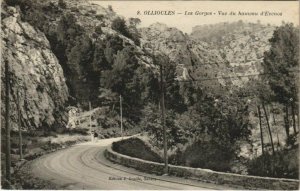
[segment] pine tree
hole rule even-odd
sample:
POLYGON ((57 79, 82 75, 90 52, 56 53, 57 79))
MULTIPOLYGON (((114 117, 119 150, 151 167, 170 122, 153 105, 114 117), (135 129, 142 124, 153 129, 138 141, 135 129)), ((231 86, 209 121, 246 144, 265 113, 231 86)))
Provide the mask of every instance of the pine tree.
MULTIPOLYGON (((267 75, 265 75, 265 79, 269 84, 271 88, 275 94, 275 101, 285 105, 284 113, 286 113, 285 120, 285 125, 288 137, 289 122, 288 124, 289 115, 288 108, 291 107, 294 113, 292 117, 294 126, 295 126, 295 112, 299 117, 299 110, 295 111, 294 108, 298 108, 298 98, 297 94, 298 90, 297 81, 298 83, 299 51, 299 29, 295 28, 292 24, 284 24, 275 30, 272 38, 270 39, 271 47, 269 51, 265 52, 263 65, 264 71, 267 75)), ((293 128, 296 129, 296 127, 293 128)))

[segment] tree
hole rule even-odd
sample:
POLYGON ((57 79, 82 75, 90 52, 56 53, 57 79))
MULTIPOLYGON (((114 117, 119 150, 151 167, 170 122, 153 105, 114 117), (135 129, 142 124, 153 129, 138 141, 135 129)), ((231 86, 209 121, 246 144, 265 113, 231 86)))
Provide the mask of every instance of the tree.
POLYGON ((262 106, 266 120, 267 125, 270 138, 270 140, 272 148, 273 156, 275 153, 275 152, 273 140, 271 129, 269 123, 268 115, 266 111, 264 103, 262 103, 262 106))
POLYGON ((107 35, 106 43, 104 51, 105 58, 107 61, 109 65, 113 65, 114 59, 116 58, 114 58, 118 51, 120 51, 124 48, 123 45, 123 40, 117 35, 109 35, 108 37, 107 35))
POLYGON ((60 7, 63 9, 66 9, 66 5, 67 6, 65 2, 63 1, 65 0, 59 0, 58 5, 60 7))
POLYGON ((130 22, 130 26, 129 27, 126 25, 126 21, 122 18, 118 17, 117 18, 113 20, 111 27, 113 29, 119 32, 123 35, 133 40, 137 46, 138 45, 140 44, 140 35, 137 29, 136 30, 136 25, 139 24, 139 19, 135 19, 131 18, 129 22, 130 22))
POLYGON ((175 64, 168 62, 166 62, 164 68, 164 74, 166 85, 165 84, 166 98, 166 107, 170 109, 172 109, 180 113, 184 112, 187 109, 182 96, 180 93, 180 87, 179 83, 176 79, 177 75, 176 71, 176 67, 175 64))
MULTIPOLYGON (((153 104, 147 104, 142 111, 144 117, 140 123, 140 127, 141 125, 143 127, 145 131, 149 133, 151 144, 161 149, 163 148, 163 127, 161 121, 161 115, 159 111, 159 108, 153 104)), ((183 144, 187 142, 186 135, 184 134, 189 133, 184 131, 183 131, 182 127, 178 126, 175 122, 176 116, 175 112, 171 110, 167 110, 166 112, 166 116, 167 138, 167 143, 169 150, 175 149, 177 144, 183 144)))
MULTIPOLYGON (((249 100, 243 97, 244 91, 236 89, 232 89, 232 93, 225 93, 221 96, 215 97, 215 95, 208 94, 206 90, 201 90, 200 88, 194 87, 195 92, 192 92, 191 99, 194 100, 189 102, 195 103, 188 107, 187 115, 190 116, 190 121, 184 124, 180 123, 184 126, 184 129, 189 129, 196 136, 203 134, 210 135, 212 139, 221 144, 228 144, 233 145, 239 140, 247 139, 250 134, 251 125, 249 119, 249 100)), ((197 86, 197 83, 192 85, 197 86)))
POLYGON ((259 120, 260 134, 261 142, 262 154, 264 154, 264 145, 263 132, 262 127, 261 112, 260 107, 258 104, 257 108, 259 120))
POLYGON ((180 93, 180 87, 179 83, 176 79, 177 76, 176 71, 176 65, 173 63, 171 63, 167 55, 164 54, 160 52, 159 53, 155 55, 155 64, 158 65, 162 65, 163 67, 163 76, 165 84, 165 97, 166 95, 165 102, 166 108, 174 110, 174 111, 182 113, 183 112, 187 109, 185 103, 184 105, 184 100, 181 94, 180 93))
POLYGON ((76 19, 76 18, 72 13, 68 13, 67 11, 67 13, 62 15, 58 23, 57 30, 57 38, 62 44, 66 45, 74 42, 75 38, 83 34, 84 30, 81 26, 77 24, 76 19))
POLYGON ((98 96, 98 101, 100 102, 99 105, 104 106, 108 105, 112 105, 112 103, 116 103, 118 101, 118 97, 117 93, 112 92, 110 89, 100 88, 99 87, 99 92, 100 94, 98 96))
POLYGON ((134 26, 135 27, 141 23, 141 20, 138 18, 129 18, 129 22, 130 26, 134 26))
POLYGON ((128 29, 131 37, 130 37, 135 43, 135 44, 139 46, 140 44, 140 40, 141 36, 137 28, 137 27, 141 22, 142 21, 138 18, 129 18, 129 25, 128 29))
POLYGON ((295 108, 297 108, 298 102, 298 95, 297 97, 298 88, 297 84, 298 80, 299 52, 299 29, 295 28, 292 24, 284 24, 275 30, 272 38, 270 39, 271 47, 269 51, 265 52, 264 57, 263 67, 266 74, 264 78, 268 83, 275 94, 275 101, 285 105, 284 113, 286 113, 285 117, 285 126, 287 130, 287 135, 288 137, 289 121, 289 117, 288 108, 291 107, 293 113, 294 113, 292 117, 294 126, 294 130, 296 130, 295 124, 295 112, 299 117, 299 110, 295 111, 295 108))
POLYGON ((262 128, 262 118, 260 109, 260 105, 261 105, 263 110, 265 119, 267 126, 268 132, 270 139, 273 154, 275 153, 273 140, 271 128, 269 121, 268 113, 266 111, 265 104, 272 104, 274 93, 271 89, 269 85, 269 84, 264 83, 264 82, 260 77, 259 79, 253 80, 245 87, 243 91, 245 91, 248 96, 252 99, 254 104, 257 105, 258 111, 259 123, 261 134, 262 153, 264 153, 264 147, 262 128))
POLYGON ((106 47, 103 41, 99 40, 95 42, 93 46, 94 51, 93 58, 91 63, 92 71, 101 72, 103 70, 105 70, 110 69, 110 65, 107 60, 105 55, 104 51, 106 47))
POLYGON ((101 35, 103 33, 101 25, 97 25, 95 28, 95 33, 99 35, 101 35))
POLYGON ((111 5, 108 5, 108 9, 110 12, 114 12, 114 11, 111 5))
POLYGON ((112 21, 111 27, 112 29, 117 31, 124 35, 124 36, 128 37, 130 36, 127 25, 126 26, 126 21, 122 18, 118 17, 112 21))
POLYGON ((107 70, 102 72, 102 86, 107 89, 111 89, 111 90, 119 95, 122 95, 124 102, 124 117, 131 115, 133 119, 138 120, 140 116, 134 114, 138 113, 142 109, 141 105, 143 105, 142 98, 141 100, 142 89, 139 78, 137 75, 137 72, 139 67, 138 62, 136 58, 136 53, 135 48, 131 46, 127 46, 122 50, 117 52, 111 70, 107 70))

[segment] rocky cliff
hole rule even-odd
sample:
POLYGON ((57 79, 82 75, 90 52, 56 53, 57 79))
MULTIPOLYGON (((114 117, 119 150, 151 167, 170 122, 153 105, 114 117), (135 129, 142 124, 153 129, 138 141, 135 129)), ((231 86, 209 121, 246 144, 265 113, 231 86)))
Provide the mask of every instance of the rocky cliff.
POLYGON ((219 51, 211 46, 207 42, 194 40, 190 36, 175 28, 168 27, 166 24, 156 23, 140 30, 142 39, 143 46, 148 47, 154 47, 159 50, 165 54, 169 57, 171 62, 175 65, 177 69, 177 73, 179 80, 188 81, 195 81, 201 89, 208 90, 215 93, 222 90, 221 86, 228 85, 228 83, 221 84, 218 79, 214 80, 208 80, 210 79, 218 77, 223 73, 226 73, 228 68, 228 61, 222 57, 219 51))
POLYGON ((178 70, 178 75, 185 79, 190 78, 189 73, 188 74, 184 72, 187 69, 193 69, 188 67, 199 65, 207 65, 216 63, 223 64, 224 60, 220 56, 215 50, 210 50, 207 43, 203 42, 196 42, 191 40, 189 36, 185 34, 181 31, 176 28, 169 27, 165 24, 159 23, 155 23, 146 28, 140 29, 143 46, 156 49, 161 51, 169 57, 171 62, 177 66, 178 70))
MULTIPOLYGON (((9 63, 11 76, 11 105, 12 109, 11 116, 13 127, 17 129, 17 103, 21 108, 23 128, 30 129, 56 127, 65 127, 67 119, 65 108, 70 105, 82 107, 86 110, 90 100, 94 107, 98 106, 97 99, 100 94, 99 90, 112 75, 106 74, 107 78, 101 73, 112 71, 116 60, 123 62, 127 54, 133 55, 126 62, 137 65, 155 71, 156 67, 152 65, 152 59, 132 39, 127 37, 122 32, 112 29, 112 21, 119 17, 113 10, 92 4, 84 0, 78 1, 71 0, 61 1, 48 0, 44 1, 28 1, 22 0, 12 1, 6 0, 2 5, 2 40, 3 46, 2 57, 4 61, 9 63), (20 95, 20 101, 16 100, 18 91, 20 95)), ((4 70, 4 64, 2 64, 2 88, 5 83, 4 70)), ((3 87, 2 94, 2 103, 4 103, 5 94, 3 87)), ((2 120, 5 114, 5 107, 2 107, 2 120)), ((4 119, 1 127, 4 127, 4 119)))
MULTIPOLYGON (((124 99, 137 107, 148 99, 157 99, 158 92, 153 92, 149 87, 157 89, 158 67, 153 64, 151 53, 151 49, 159 50, 168 56, 172 64, 176 66, 176 75, 179 80, 193 81, 202 89, 221 94, 224 88, 228 90, 232 86, 243 86, 250 78, 225 78, 232 76, 254 74, 261 72, 260 64, 264 51, 269 48, 268 39, 275 27, 258 24, 247 24, 238 22, 231 24, 220 24, 209 26, 196 26, 190 36, 181 31, 161 23, 156 23, 150 26, 139 30, 141 37, 137 42, 136 36, 128 33, 126 26, 115 22, 117 18, 122 18, 110 8, 105 8, 82 0, 78 1, 72 0, 57 1, 53 0, 38 1, 32 0, 7 0, 3 5, 2 22, 3 60, 9 62, 12 76, 11 99, 16 99, 16 92, 20 92, 22 101, 12 101, 12 108, 16 111, 16 103, 19 102, 22 109, 22 119, 25 127, 53 126, 55 120, 60 124, 64 124, 65 115, 63 111, 66 105, 81 107, 86 111, 89 101, 96 107, 101 105, 98 98, 101 94, 109 89, 118 94, 127 94, 124 99), (122 81, 122 76, 128 80, 122 81)), ((15 113, 11 113, 13 121, 16 121, 15 113)), ((2 103, 4 99, 4 89, 2 89, 2 103)), ((4 64, 2 64, 2 74, 4 74, 4 64)), ((2 117, 4 113, 4 107, 2 107, 2 117)), ((1 82, 4 84, 4 75, 1 82)))
POLYGON ((64 111, 64 105, 68 98, 68 91, 62 69, 56 57, 52 52, 49 42, 43 33, 30 25, 29 23, 21 21, 19 11, 14 7, 8 7, 4 4, 2 5, 1 38, 2 49, 1 80, 1 105, 3 106, 1 111, 2 127, 4 127, 5 121, 4 117, 5 109, 5 84, 6 80, 4 74, 5 70, 4 63, 8 62, 9 66, 10 80, 10 104, 11 108, 10 115, 13 129, 18 128, 17 121, 17 104, 21 110, 21 119, 22 127, 26 129, 32 129, 44 127, 47 128, 57 125, 63 125, 66 121, 66 117, 64 111), (19 93, 19 100, 17 95, 19 93))
POLYGON ((237 76, 250 75, 252 77, 232 78, 231 81, 234 85, 239 86, 243 86, 251 78, 255 78, 255 74, 263 73, 261 63, 263 59, 263 55, 270 47, 269 39, 272 37, 275 27, 271 25, 265 25, 260 23, 258 20, 257 23, 248 23, 241 21, 230 23, 221 23, 209 25, 195 26, 190 36, 194 40, 199 43, 200 42, 204 42, 208 44, 210 48, 218 51, 219 55, 226 60, 229 64, 227 66, 228 70, 221 75, 233 76, 235 75, 237 76))
POLYGON ((63 1, 63 3, 49 0, 36 3, 20 0, 19 2, 22 12, 22 19, 30 23, 34 26, 42 31, 50 41, 51 48, 53 52, 57 57, 63 69, 70 92, 76 103, 80 103, 86 107, 89 100, 93 102, 99 93, 100 79, 104 70, 110 70, 113 64, 117 52, 122 50, 126 47, 133 47, 135 52, 135 57, 140 65, 151 66, 151 60, 133 40, 129 38, 123 33, 112 28, 112 21, 119 17, 112 9, 102 7, 98 5, 94 5, 82 0, 78 1, 70 0, 63 1))
POLYGON ((271 37, 275 28, 274 26, 257 23, 246 23, 240 21, 232 23, 220 23, 212 25, 195 26, 191 34, 188 35, 175 28, 171 28, 164 24, 160 23, 156 23, 140 30, 144 46, 148 47, 152 46, 164 52, 177 67, 177 73, 182 79, 197 80, 201 81, 202 86, 210 89, 223 88, 226 86, 244 86, 252 78, 256 78, 256 75, 262 72, 261 64, 264 52, 268 50, 270 46, 268 41, 271 37), (234 76, 246 76, 248 77, 234 78, 234 76))

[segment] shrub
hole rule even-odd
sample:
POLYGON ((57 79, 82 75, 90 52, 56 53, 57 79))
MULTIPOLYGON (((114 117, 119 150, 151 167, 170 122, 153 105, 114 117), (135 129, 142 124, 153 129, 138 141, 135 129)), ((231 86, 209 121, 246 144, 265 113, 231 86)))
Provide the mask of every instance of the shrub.
POLYGON ((76 134, 83 135, 88 135, 89 133, 89 129, 80 128, 76 128, 74 129, 64 129, 62 133, 65 134, 72 135, 76 134))
POLYGON ((104 16, 105 15, 99 14, 98 14, 94 17, 99 20, 103 20, 104 16))
POLYGON ((143 142, 143 141, 139 139, 134 137, 135 138, 132 138, 124 140, 118 142, 114 142, 112 145, 112 149, 115 151, 125 155, 142 159, 155 162, 161 162, 163 161, 159 155, 153 151, 152 151, 150 147, 143 142))
POLYGON ((108 10, 112 12, 114 12, 114 11, 111 5, 108 5, 108 10))
POLYGON ((115 19, 114 19, 112 23, 111 28, 119 32, 123 35, 133 40, 136 45, 140 45, 140 38, 139 40, 140 35, 135 27, 132 27, 128 28, 126 24, 125 20, 119 17, 115 19))
POLYGON ((178 150, 174 155, 170 156, 170 162, 176 165, 181 165, 188 166, 196 168, 204 168, 219 171, 230 171, 230 162, 234 157, 234 150, 230 147, 226 145, 221 145, 216 143, 212 141, 197 141, 191 145, 186 148, 183 152, 178 150))
POLYGON ((102 29, 100 25, 99 25, 95 27, 95 33, 100 34, 104 33, 102 31, 102 29))
POLYGON ((70 8, 71 12, 79 12, 79 9, 76 7, 72 7, 70 8))
POLYGON ((111 29, 112 27, 112 29, 117 31, 121 33, 122 34, 127 37, 129 36, 128 29, 126 25, 126 24, 125 20, 119 17, 118 17, 112 21, 111 29))
POLYGON ((65 4, 64 0, 59 0, 58 5, 60 8, 65 9, 66 9, 66 2, 65 4))
POLYGON ((94 14, 96 14, 96 11, 94 10, 89 10, 89 13, 94 14))
MULTIPOLYGON (((150 144, 160 149, 164 148, 163 147, 163 127, 161 122, 160 113, 155 105, 151 104, 149 104, 143 109, 142 113, 144 114, 144 118, 140 121, 140 126, 143 127, 146 132, 149 133, 150 139, 150 144)), ((186 136, 186 132, 179 126, 174 123, 175 116, 175 112, 171 110, 167 110, 165 114, 166 118, 166 123, 167 131, 166 129, 167 142, 168 148, 172 150, 176 148, 177 144, 185 144, 187 141, 186 136)))
POLYGON ((295 148, 291 150, 286 150, 278 151, 273 155, 266 153, 250 161, 248 165, 248 171, 250 175, 264 176, 282 178, 291 178, 298 179, 299 175, 298 169, 299 171, 298 157, 299 153, 298 148, 295 148))

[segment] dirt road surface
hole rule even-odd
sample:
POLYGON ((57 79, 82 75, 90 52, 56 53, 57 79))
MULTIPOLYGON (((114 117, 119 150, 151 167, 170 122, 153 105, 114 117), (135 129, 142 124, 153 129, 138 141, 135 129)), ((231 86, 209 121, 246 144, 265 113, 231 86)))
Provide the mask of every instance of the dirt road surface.
POLYGON ((200 182, 196 180, 191 180, 177 177, 167 176, 159 176, 145 173, 110 162, 105 158, 103 153, 106 147, 110 146, 111 143, 120 139, 121 138, 114 138, 110 139, 99 140, 96 144, 91 142, 78 144, 66 149, 61 150, 50 154, 45 155, 33 161, 31 165, 31 170, 34 177, 49 181, 62 189, 101 189, 110 190, 114 189, 121 190, 164 190, 171 189, 175 190, 182 189, 196 190, 203 189, 233 189, 228 187, 206 183, 200 182))

